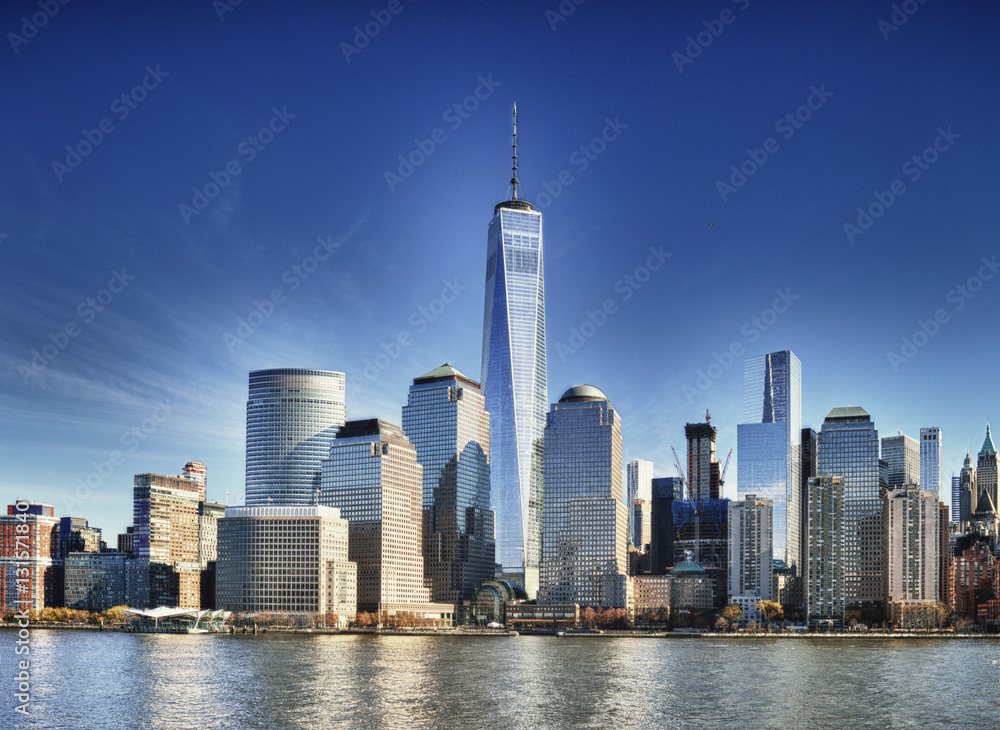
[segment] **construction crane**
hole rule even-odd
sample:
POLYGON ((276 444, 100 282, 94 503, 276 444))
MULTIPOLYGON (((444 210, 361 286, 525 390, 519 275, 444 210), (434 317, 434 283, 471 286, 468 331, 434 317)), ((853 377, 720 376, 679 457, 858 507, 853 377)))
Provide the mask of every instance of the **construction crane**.
POLYGON ((725 477, 731 457, 733 452, 733 447, 728 454, 724 464, 721 470, 720 475, 719 481, 720 487, 724 485, 725 481, 725 477))
MULTIPOLYGON (((682 483, 682 490, 687 483, 685 471, 681 465, 681 462, 675 448, 672 446, 670 447, 674 457, 674 464, 679 476, 680 476, 682 483)), ((683 490, 682 493, 683 496, 683 490)))

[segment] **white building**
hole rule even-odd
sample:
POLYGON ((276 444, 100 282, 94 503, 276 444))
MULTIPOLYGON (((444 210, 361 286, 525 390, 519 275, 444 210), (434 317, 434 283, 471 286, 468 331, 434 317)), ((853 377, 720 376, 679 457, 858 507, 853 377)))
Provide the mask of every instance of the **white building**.
POLYGON ((892 602, 904 600, 937 602, 939 595, 939 570, 940 550, 938 497, 935 491, 923 490, 916 484, 909 484, 900 489, 889 491, 885 498, 885 511, 883 520, 885 540, 886 600, 892 602))

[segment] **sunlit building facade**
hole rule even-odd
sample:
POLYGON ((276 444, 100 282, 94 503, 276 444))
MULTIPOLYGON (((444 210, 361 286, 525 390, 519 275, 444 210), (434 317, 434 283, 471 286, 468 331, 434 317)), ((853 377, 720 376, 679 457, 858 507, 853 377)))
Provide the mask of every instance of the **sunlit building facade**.
POLYGON ((773 600, 773 502, 769 499, 748 493, 742 500, 729 502, 728 508, 729 550, 730 561, 728 578, 729 582, 728 591, 730 597, 754 593, 762 600, 773 600))
POLYGON ((881 459, 887 463, 887 488, 891 490, 901 489, 904 485, 913 484, 922 484, 921 473, 921 448, 920 443, 910 437, 900 433, 895 436, 882 437, 881 442, 881 459))
POLYGON ((246 505, 312 504, 319 486, 320 463, 328 456, 330 446, 346 417, 344 373, 309 369, 273 369, 250 371, 246 427, 246 505))
POLYGON ((651 540, 651 515, 653 463, 645 460, 637 459, 630 462, 627 466, 627 491, 630 522, 629 527, 629 541, 641 551, 646 550, 651 540))
POLYGON ((521 583, 531 598, 537 593, 542 531, 543 445, 547 400, 542 217, 528 201, 519 200, 516 172, 516 116, 515 112, 513 199, 497 204, 488 230, 481 382, 491 420, 491 499, 496 518, 496 559, 505 576, 521 583))
POLYGON ((808 479, 807 522, 808 536, 804 593, 806 623, 811 626, 819 625, 842 626, 846 607, 845 558, 845 478, 839 475, 822 474, 808 479))
POLYGON ((941 542, 937 491, 922 490, 915 482, 889 491, 884 500, 884 511, 886 598, 887 602, 906 601, 938 602, 940 596, 940 550, 941 542))
POLYGON ((7 506, 7 514, 0 517, 0 607, 4 612, 39 611, 48 606, 57 606, 62 602, 63 561, 58 558, 59 530, 60 520, 54 516, 54 506, 20 500, 7 506))
POLYGON ((942 449, 943 449, 942 433, 939 427, 920 428, 919 452, 920 452, 919 482, 922 489, 942 493, 943 481, 942 449))

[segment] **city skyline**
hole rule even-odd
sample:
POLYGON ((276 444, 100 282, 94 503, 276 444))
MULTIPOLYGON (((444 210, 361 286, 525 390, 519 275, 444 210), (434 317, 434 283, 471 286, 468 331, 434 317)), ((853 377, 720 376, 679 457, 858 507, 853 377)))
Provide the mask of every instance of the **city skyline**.
MULTIPOLYGON (((513 103, 518 102, 521 194, 545 216, 549 402, 575 383, 598 383, 622 415, 624 460, 653 461, 656 477, 673 476, 671 445, 683 452, 683 426, 711 410, 721 456, 737 445, 743 359, 788 349, 803 361, 802 425, 818 430, 830 408, 860 404, 886 435, 941 426, 943 480, 958 472, 968 444, 975 455, 997 401, 981 374, 997 347, 984 327, 1000 296, 994 255, 997 79, 984 73, 998 60, 991 32, 997 8, 925 6, 889 33, 890 4, 785 9, 747 2, 635 10, 584 4, 557 21, 549 9, 526 5, 515 32, 499 9, 401 6, 386 25, 383 8, 303 6, 310 28, 285 10, 243 5, 219 17, 209 4, 188 2, 128 15, 104 6, 84 14, 68 6, 11 53, 0 219, 0 276, 4 495, 54 504, 58 515, 82 516, 111 536, 129 525, 133 474, 176 472, 177 465, 196 460, 211 469, 210 501, 243 502, 247 373, 272 368, 321 368, 346 373, 347 419, 377 417, 398 423, 411 379, 446 361, 471 374, 480 355, 485 225, 506 181, 513 103), (475 31, 488 26, 496 35, 482 42, 475 31), (959 357, 973 343, 976 358, 959 357)), ((21 8, 0 11, 0 29, 22 34, 21 8)), ((723 497, 736 495, 738 455, 729 468, 723 497)))

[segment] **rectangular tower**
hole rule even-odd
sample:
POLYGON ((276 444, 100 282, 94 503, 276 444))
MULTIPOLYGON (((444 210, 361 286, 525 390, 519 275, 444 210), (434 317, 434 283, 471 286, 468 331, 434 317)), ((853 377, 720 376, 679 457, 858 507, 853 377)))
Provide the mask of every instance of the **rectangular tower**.
POLYGON ((901 433, 895 436, 883 437, 881 441, 881 459, 887 463, 887 489, 892 490, 900 489, 906 484, 921 484, 921 445, 915 440, 901 433))
POLYGON ((843 626, 846 596, 845 569, 845 530, 846 514, 845 479, 841 476, 824 474, 809 478, 808 484, 807 521, 808 542, 805 577, 805 615, 808 626, 843 626))
POLYGON ((491 422, 491 499, 496 518, 496 559, 505 576, 521 584, 532 599, 537 594, 542 528, 543 446, 547 401, 542 216, 529 202, 518 199, 518 183, 516 175, 516 111, 515 107, 513 199, 496 204, 488 233, 481 381, 491 422))
POLYGON ((627 466, 627 478, 628 482, 627 503, 630 521, 629 528, 629 541, 641 551, 645 551, 650 541, 653 462, 637 459, 630 462, 627 466))
POLYGON ((785 561, 794 572, 801 573, 802 517, 801 462, 801 362, 791 351, 785 350, 745 359, 744 364, 743 422, 737 426, 738 496, 753 494, 768 498, 774 503, 774 556, 785 561))
POLYGON ((686 423, 685 430, 687 445, 687 456, 688 498, 693 499, 719 499, 720 470, 716 455, 716 439, 717 429, 707 421, 703 423, 686 423))
POLYGON ((730 560, 729 573, 729 596, 756 594, 763 600, 773 600, 773 522, 773 504, 771 500, 748 493, 743 500, 730 502, 728 507, 729 551, 730 560))
POLYGON ((891 491, 885 496, 883 523, 884 527, 886 598, 887 602, 906 601, 936 602, 939 598, 940 542, 937 492, 920 489, 918 484, 912 483, 891 491))
POLYGON ((921 488, 930 491, 935 491, 940 493, 943 487, 942 456, 942 450, 943 446, 941 429, 937 427, 920 428, 920 468, 919 472, 921 488))

